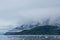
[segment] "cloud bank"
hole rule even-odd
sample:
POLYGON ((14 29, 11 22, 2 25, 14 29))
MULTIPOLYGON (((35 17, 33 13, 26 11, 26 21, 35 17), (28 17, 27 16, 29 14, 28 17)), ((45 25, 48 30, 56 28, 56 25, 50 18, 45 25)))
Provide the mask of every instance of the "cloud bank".
MULTIPOLYGON (((14 28, 16 25, 21 24, 28 22, 28 21, 39 21, 39 22, 43 22, 43 20, 47 19, 47 18, 50 18, 50 23, 49 24, 54 24, 56 22, 57 19, 60 19, 60 0, 0 0, 0 31, 2 32, 2 31, 7 31, 10 27, 11 29, 14 28), (13 25, 11 26, 11 25, 13 25), (13 26, 13 27, 12 27, 13 26)), ((60 22, 59 20, 57 21, 60 22)))

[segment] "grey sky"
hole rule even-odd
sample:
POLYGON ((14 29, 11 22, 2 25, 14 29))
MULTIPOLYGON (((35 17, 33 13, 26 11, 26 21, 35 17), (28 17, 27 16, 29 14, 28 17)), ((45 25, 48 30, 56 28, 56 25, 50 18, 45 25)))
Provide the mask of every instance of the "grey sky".
MULTIPOLYGON (((1 30, 0 31, 5 31, 1 29, 9 29, 9 28, 12 28, 12 26, 14 26, 17 25, 18 22, 20 22, 20 23, 24 23, 31 20, 40 20, 40 19, 44 19, 45 18, 51 17, 51 20, 55 20, 55 18, 60 16, 60 0, 0 0, 0 28, 1 30), (12 25, 12 26, 9 26, 9 25, 12 25), (58 15, 59 15, 59 16, 58 15), (8 26, 9 26, 9 27, 8 26)), ((14 27, 13 28, 14 28, 14 27)))

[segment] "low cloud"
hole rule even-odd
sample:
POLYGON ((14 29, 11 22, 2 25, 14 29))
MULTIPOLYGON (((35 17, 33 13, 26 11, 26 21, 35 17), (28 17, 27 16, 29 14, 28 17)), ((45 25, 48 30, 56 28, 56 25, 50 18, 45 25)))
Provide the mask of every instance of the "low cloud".
POLYGON ((50 23, 48 24, 54 24, 54 21, 55 23, 58 18, 60 21, 60 10, 59 12, 60 8, 60 0, 0 0, 0 27, 2 27, 2 29, 1 30, 5 28, 7 29, 7 27, 11 28, 9 27, 13 28, 12 27, 8 25, 12 25, 14 29, 15 25, 16 25, 25 23, 31 21, 37 21, 42 22, 40 21, 44 22, 42 21, 48 18, 50 18, 50 23))

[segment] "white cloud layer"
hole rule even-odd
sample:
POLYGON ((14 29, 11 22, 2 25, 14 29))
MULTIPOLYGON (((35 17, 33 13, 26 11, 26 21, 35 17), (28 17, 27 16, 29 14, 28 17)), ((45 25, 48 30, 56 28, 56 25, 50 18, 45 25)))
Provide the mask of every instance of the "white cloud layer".
MULTIPOLYGON (((32 20, 34 21, 48 18, 50 17, 51 19, 50 25, 52 21, 57 20, 55 19, 60 17, 60 0, 0 0, 0 28, 1 30, 0 31, 5 31, 1 29, 6 29, 7 31, 8 27, 6 26, 13 25, 14 26, 15 25, 19 22, 22 23, 32 20)), ((11 28, 10 26, 9 28, 11 28)))

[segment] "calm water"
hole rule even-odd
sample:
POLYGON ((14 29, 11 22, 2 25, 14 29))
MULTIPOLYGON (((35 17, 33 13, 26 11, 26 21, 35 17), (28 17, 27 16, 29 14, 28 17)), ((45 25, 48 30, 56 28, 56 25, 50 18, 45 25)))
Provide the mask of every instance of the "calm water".
POLYGON ((58 35, 0 35, 0 40, 60 40, 60 36, 58 35))

